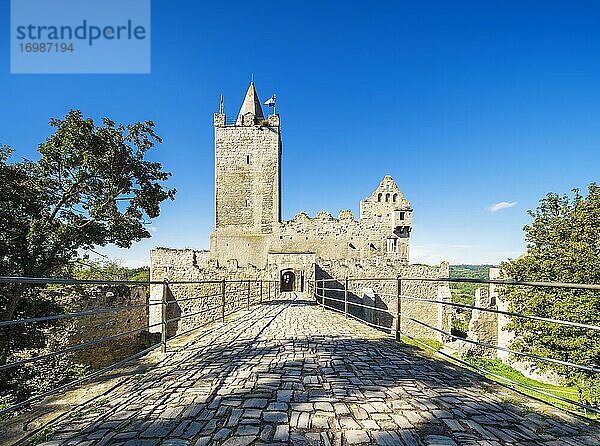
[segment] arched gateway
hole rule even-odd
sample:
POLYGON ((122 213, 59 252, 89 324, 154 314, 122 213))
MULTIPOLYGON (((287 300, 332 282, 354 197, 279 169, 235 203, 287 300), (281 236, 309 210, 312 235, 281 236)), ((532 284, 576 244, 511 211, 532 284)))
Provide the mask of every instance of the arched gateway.
POLYGON ((281 271, 280 284, 280 290, 283 292, 295 291, 296 276, 292 270, 281 271))

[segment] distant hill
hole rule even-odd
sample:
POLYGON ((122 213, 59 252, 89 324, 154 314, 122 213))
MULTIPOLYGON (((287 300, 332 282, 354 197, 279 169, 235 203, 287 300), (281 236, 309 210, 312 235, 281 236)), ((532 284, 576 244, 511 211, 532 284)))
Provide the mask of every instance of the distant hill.
POLYGON ((450 265, 450 277, 463 278, 468 278, 489 279, 489 269, 496 266, 487 264, 483 265, 471 265, 464 264, 460 265, 450 265))
MULTIPOLYGON (((464 278, 487 279, 489 278, 489 269, 496 266, 494 265, 461 265, 450 265, 450 278, 464 278)), ((451 282, 450 287, 454 302, 463 303, 473 305, 474 301, 475 290, 480 287, 485 287, 488 285, 475 283, 451 282)))
MULTIPOLYGON (((460 265, 450 265, 450 278, 464 278, 485 279, 489 279, 489 271, 491 267, 495 267, 495 265, 471 265, 464 264, 460 265)), ((451 282, 450 287, 453 302, 470 305, 474 304, 475 289, 482 287, 486 287, 488 285, 475 283, 451 282)), ((452 321, 452 333, 461 337, 466 337, 467 333, 469 320, 471 319, 471 310, 457 308, 457 316, 463 316, 452 321)))

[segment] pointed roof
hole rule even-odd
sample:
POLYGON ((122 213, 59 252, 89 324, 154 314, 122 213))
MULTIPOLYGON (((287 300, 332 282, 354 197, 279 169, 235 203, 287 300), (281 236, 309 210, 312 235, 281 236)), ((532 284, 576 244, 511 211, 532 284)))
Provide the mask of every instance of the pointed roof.
POLYGON ((253 82, 251 82, 246 94, 245 98, 240 110, 238 117, 238 123, 241 123, 242 117, 248 113, 252 113, 255 119, 255 123, 258 119, 264 119, 264 117, 260 102, 253 82))

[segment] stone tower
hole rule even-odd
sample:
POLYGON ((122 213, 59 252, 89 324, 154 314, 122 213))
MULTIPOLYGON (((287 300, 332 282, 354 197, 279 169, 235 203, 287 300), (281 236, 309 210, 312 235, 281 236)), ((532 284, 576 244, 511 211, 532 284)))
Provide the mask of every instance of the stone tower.
MULTIPOLYGON (((211 238, 211 252, 216 253, 217 259, 222 261, 240 256, 230 253, 249 252, 250 258, 265 251, 263 236, 272 233, 280 220, 280 198, 281 140, 279 116, 274 114, 265 119, 254 84, 251 82, 235 122, 228 120, 223 113, 214 114, 215 148, 215 230, 211 238)), ((257 259, 240 259, 242 263, 255 263, 257 259)))

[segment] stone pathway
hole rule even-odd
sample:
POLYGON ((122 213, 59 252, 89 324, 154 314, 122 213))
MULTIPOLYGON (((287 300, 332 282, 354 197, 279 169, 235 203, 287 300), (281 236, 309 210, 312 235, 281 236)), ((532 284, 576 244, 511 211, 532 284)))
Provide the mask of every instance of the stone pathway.
POLYGON ((434 359, 415 348, 397 343, 382 333, 333 312, 321 309, 293 292, 279 301, 255 307, 224 324, 217 323, 197 334, 185 347, 171 353, 155 368, 141 375, 133 376, 111 393, 105 401, 75 413, 61 425, 54 427, 52 440, 45 445, 140 445, 199 446, 210 445, 241 446, 253 444, 338 445, 370 444, 390 445, 596 445, 600 444, 600 426, 561 412, 487 381, 446 362, 434 359))

